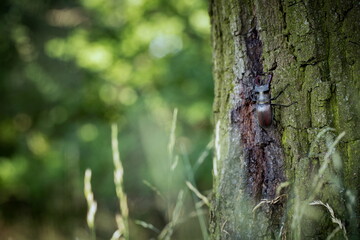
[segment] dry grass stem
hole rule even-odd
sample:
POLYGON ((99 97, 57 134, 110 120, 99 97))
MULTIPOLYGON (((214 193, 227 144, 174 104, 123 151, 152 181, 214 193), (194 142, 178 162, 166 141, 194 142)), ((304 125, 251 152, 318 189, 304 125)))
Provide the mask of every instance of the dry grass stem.
POLYGON ((168 153, 170 158, 172 159, 173 157, 174 148, 175 144, 175 133, 176 129, 177 115, 178 111, 177 108, 175 108, 173 114, 172 124, 171 126, 170 137, 168 147, 168 153))
POLYGON ((346 229, 344 225, 343 224, 340 219, 336 218, 335 215, 334 211, 327 202, 326 204, 319 200, 317 200, 310 203, 309 204, 309 205, 314 206, 319 205, 323 206, 327 209, 330 214, 331 219, 333 223, 337 224, 340 229, 343 230, 343 235, 345 239, 349 239, 347 237, 346 229))
POLYGON ((252 211, 253 213, 264 204, 269 204, 273 205, 276 204, 281 201, 282 197, 283 198, 287 196, 284 194, 281 195, 271 200, 266 199, 262 199, 253 209, 252 211))
POLYGON ((171 237, 177 224, 178 224, 184 200, 184 192, 182 191, 180 191, 178 195, 177 201, 174 209, 172 215, 170 222, 167 224, 160 234, 158 238, 158 239, 162 239, 167 240, 171 239, 171 237))
POLYGON ((91 183, 91 179, 92 173, 90 169, 86 169, 85 173, 84 182, 84 193, 87 203, 88 207, 87 218, 87 224, 92 234, 92 239, 96 239, 95 230, 95 216, 97 209, 97 203, 94 199, 94 195, 92 191, 91 183))
POLYGON ((159 231, 156 227, 149 223, 139 220, 135 220, 135 224, 136 224, 143 227, 144 228, 149 229, 157 233, 160 233, 160 229, 159 231))
POLYGON ((201 199, 203 203, 209 207, 210 207, 210 204, 208 198, 203 195, 188 181, 186 181, 186 184, 191 191, 200 199, 201 199))
POLYGON ((166 201, 166 199, 162 193, 152 184, 149 182, 145 180, 143 180, 143 183, 147 186, 159 196, 162 200, 166 201))
POLYGON ((214 142, 212 139, 207 145, 205 149, 201 154, 194 165, 193 170, 195 173, 199 167, 204 161, 209 154, 213 147, 214 142))
POLYGON ((116 124, 112 124, 111 129, 111 133, 113 160, 115 169, 114 172, 114 180, 116 191, 117 196, 119 200, 119 203, 121 214, 116 217, 119 232, 123 235, 125 239, 129 239, 129 231, 128 218, 129 212, 127 202, 127 197, 124 191, 123 186, 123 180, 124 170, 120 159, 120 155, 118 145, 118 129, 116 124))
MULTIPOLYGON (((309 194, 307 198, 302 202, 300 199, 299 189, 295 186, 294 190, 295 194, 294 209, 294 213, 292 222, 292 226, 294 239, 301 239, 301 222, 305 212, 309 205, 322 205, 326 207, 331 214, 331 218, 334 223, 338 224, 339 228, 343 230, 344 234, 344 238, 347 239, 346 232, 345 228, 341 221, 335 217, 333 209, 327 204, 322 203, 321 201, 314 201, 317 195, 321 190, 324 184, 324 175, 326 170, 327 170, 332 159, 336 158, 336 147, 339 143, 341 139, 345 136, 345 132, 340 133, 336 139, 327 144, 327 151, 323 157, 323 161, 317 173, 313 178, 312 185, 309 190, 309 194)), ((317 135, 315 139, 311 145, 309 153, 309 157, 318 157, 321 155, 314 155, 315 143, 319 141, 320 138, 330 131, 335 131, 331 128, 325 128, 317 135)), ((339 230, 335 229, 328 237, 330 240, 339 230)))
POLYGON ((121 232, 117 229, 113 234, 111 240, 117 240, 121 238, 121 232))

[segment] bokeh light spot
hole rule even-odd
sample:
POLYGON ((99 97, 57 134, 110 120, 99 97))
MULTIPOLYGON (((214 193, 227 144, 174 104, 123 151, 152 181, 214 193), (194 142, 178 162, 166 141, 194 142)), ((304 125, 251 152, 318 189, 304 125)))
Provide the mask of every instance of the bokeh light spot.
POLYGON ((209 34, 210 32, 210 21, 208 13, 204 10, 197 10, 197 11, 193 13, 190 17, 190 22, 194 28, 195 29, 199 32, 205 34, 209 34))
POLYGON ((66 54, 65 54, 67 50, 67 44, 64 39, 55 38, 48 41, 45 46, 45 50, 48 56, 55 58, 59 58, 63 60, 66 60, 66 54))
POLYGON ((209 110, 208 105, 206 102, 202 102, 200 101, 190 106, 187 110, 187 115, 189 118, 189 122, 193 123, 191 124, 196 124, 200 121, 204 120, 209 114, 208 112, 209 110))
POLYGON ((28 35, 28 30, 25 26, 19 25, 12 28, 12 33, 11 31, 12 37, 13 39, 16 44, 17 52, 18 50, 19 55, 23 61, 29 62, 33 60, 37 57, 37 54, 31 40, 28 35))
POLYGON ((111 65, 113 61, 113 57, 110 50, 104 45, 99 44, 93 45, 92 45, 82 48, 77 56, 77 58, 79 65, 83 66, 83 67, 95 70, 103 70, 110 66, 111 65))
POLYGON ((132 71, 132 67, 128 62, 117 60, 104 74, 104 78, 105 78, 110 81, 120 83, 124 83, 128 81, 130 77, 132 71))
POLYGON ((103 84, 100 89, 99 92, 100 99, 107 104, 112 104, 116 102, 117 100, 117 89, 113 86, 110 84, 103 84))
POLYGON ((94 140, 96 139, 98 135, 98 131, 97 127, 93 124, 87 123, 89 124, 84 124, 83 127, 82 125, 78 131, 78 135, 82 141, 83 140, 85 142, 89 142, 94 140))
POLYGON ((137 95, 135 91, 131 88, 130 87, 126 87, 121 90, 119 95, 118 98, 121 103, 125 105, 130 105, 135 103, 137 99, 137 95))
POLYGON ((165 35, 161 34, 154 38, 151 42, 149 48, 151 55, 157 58, 161 58, 169 54, 172 54, 177 52, 181 50, 183 46, 183 43, 180 37, 176 35, 165 35))
POLYGON ((49 149, 49 145, 48 142, 43 134, 39 132, 30 133, 27 139, 27 144, 29 148, 32 153, 38 156, 41 156, 47 153, 49 149))
POLYGON ((47 12, 46 17, 46 18, 48 22, 51 26, 62 27, 73 27, 78 25, 88 20, 84 15, 80 8, 66 8, 64 9, 52 9, 47 12))
POLYGON ((0 160, 0 179, 2 183, 6 185, 10 185, 10 186, 14 184, 20 179, 20 175, 21 175, 26 171, 27 167, 27 163, 26 159, 19 157, 12 159, 5 158, 1 157, 0 160))

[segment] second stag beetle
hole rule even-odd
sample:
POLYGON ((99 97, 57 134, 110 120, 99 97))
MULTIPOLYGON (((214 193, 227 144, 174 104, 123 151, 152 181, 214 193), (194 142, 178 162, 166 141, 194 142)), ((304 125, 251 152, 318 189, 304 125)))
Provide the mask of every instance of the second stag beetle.
POLYGON ((277 106, 288 107, 297 102, 294 102, 288 105, 276 104, 271 103, 271 101, 277 99, 284 91, 289 85, 289 84, 281 91, 279 93, 276 97, 272 98, 271 99, 270 86, 273 76, 271 72, 268 77, 267 82, 264 84, 260 84, 260 77, 258 76, 256 77, 255 84, 253 89, 253 93, 255 96, 255 100, 253 95, 252 100, 257 103, 256 104, 255 110, 256 110, 258 121, 261 127, 267 127, 271 126, 273 118, 272 109, 271 105, 272 106, 277 106))

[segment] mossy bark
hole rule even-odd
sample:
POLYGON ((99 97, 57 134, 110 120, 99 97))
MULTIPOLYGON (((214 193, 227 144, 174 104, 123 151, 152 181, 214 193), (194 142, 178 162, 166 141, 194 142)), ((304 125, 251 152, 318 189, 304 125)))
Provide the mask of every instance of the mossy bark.
POLYGON ((356 0, 314 1, 310 0, 296 1, 262 0, 211 0, 210 13, 212 28, 213 66, 215 85, 214 117, 215 122, 214 193, 211 210, 210 229, 213 239, 324 239, 330 235, 336 238, 358 238, 360 209, 358 197, 360 192, 360 129, 358 125, 360 117, 360 5, 356 0), (259 126, 251 96, 256 77, 265 78, 270 71, 274 76, 271 87, 273 97, 289 84, 283 94, 274 102, 282 104, 298 103, 286 108, 273 108, 275 121, 268 129, 259 126), (322 205, 309 206, 315 199, 327 204, 347 230, 340 229, 340 225, 332 222, 330 211, 322 205), (337 136, 345 130, 345 135, 334 149, 332 144, 337 136))

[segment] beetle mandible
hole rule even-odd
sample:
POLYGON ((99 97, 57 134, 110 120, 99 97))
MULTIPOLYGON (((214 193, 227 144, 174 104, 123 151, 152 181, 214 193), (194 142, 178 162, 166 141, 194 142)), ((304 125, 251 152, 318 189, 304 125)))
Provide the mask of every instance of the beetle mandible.
POLYGON ((271 72, 266 83, 262 85, 260 83, 260 78, 258 75, 256 78, 255 84, 253 89, 253 93, 257 97, 252 101, 256 102, 256 107, 255 107, 257 114, 258 121, 261 127, 269 127, 272 123, 273 117, 272 110, 271 106, 277 106, 288 107, 298 102, 294 102, 288 105, 276 104, 271 103, 271 101, 277 99, 284 91, 289 85, 289 84, 281 91, 279 93, 276 97, 272 98, 271 99, 270 86, 273 76, 271 72))

